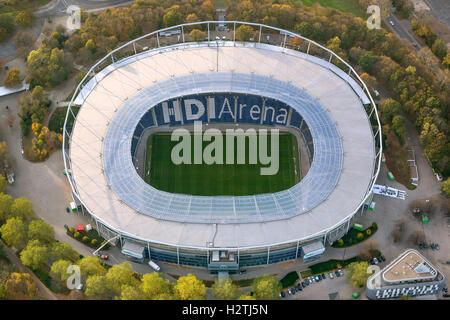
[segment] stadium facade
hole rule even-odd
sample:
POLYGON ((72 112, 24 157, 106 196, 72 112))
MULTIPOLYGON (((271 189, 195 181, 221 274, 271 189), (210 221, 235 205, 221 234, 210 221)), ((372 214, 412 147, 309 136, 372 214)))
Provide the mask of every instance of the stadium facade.
POLYGON ((351 66, 325 47, 292 32, 254 23, 209 21, 181 25, 157 31, 134 40, 113 51, 93 66, 78 86, 69 106, 64 127, 64 161, 75 200, 92 219, 101 235, 106 239, 116 238, 124 253, 141 261, 146 258, 182 265, 207 267, 213 272, 222 270, 235 271, 241 267, 267 264, 300 258, 306 260, 317 258, 324 252, 326 246, 343 236, 349 229, 358 213, 362 214, 371 201, 373 185, 378 175, 381 159, 381 128, 375 104, 366 86, 351 66), (223 122, 236 127, 240 125, 270 126, 297 130, 306 145, 310 167, 305 177, 293 187, 276 193, 247 196, 196 196, 163 192, 145 183, 136 170, 142 165, 136 154, 145 131, 154 128, 172 128, 191 125, 194 121, 201 121, 206 125, 223 122), (236 41, 236 28, 245 24, 255 29, 255 37, 242 41, 236 41), (204 30, 205 41, 193 41, 188 34, 194 28, 204 30), (78 114, 74 114, 74 106, 80 106, 78 114), (75 118, 73 125, 69 125, 71 117, 75 118))

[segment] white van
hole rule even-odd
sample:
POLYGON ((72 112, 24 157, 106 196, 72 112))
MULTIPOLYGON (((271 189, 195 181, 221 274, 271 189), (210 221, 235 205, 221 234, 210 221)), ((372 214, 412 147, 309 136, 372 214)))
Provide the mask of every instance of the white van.
POLYGON ((153 262, 151 259, 148 263, 151 268, 158 272, 160 271, 160 267, 154 262, 153 262))

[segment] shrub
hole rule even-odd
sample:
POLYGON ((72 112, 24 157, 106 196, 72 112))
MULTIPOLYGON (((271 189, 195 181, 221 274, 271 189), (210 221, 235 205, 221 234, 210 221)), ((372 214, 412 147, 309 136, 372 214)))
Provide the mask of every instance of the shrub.
POLYGON ((78 238, 82 235, 78 232, 75 232, 74 234, 74 238, 78 238))
POLYGON ((84 236, 82 239, 83 242, 87 243, 89 241, 89 237, 88 236, 84 236))
POLYGON ((367 229, 366 230, 366 235, 369 236, 373 233, 372 232, 370 228, 369 228, 367 229))
POLYGON ((98 242, 98 240, 96 239, 92 239, 91 244, 91 245, 96 246, 98 242))
POLYGON ((338 245, 341 246, 345 243, 344 242, 343 239, 339 239, 337 242, 338 245))
POLYGON ((363 239, 364 236, 362 232, 359 232, 357 235, 357 239, 359 240, 363 239))
POLYGON ((70 227, 69 229, 69 233, 74 234, 75 232, 75 228, 74 227, 70 227))

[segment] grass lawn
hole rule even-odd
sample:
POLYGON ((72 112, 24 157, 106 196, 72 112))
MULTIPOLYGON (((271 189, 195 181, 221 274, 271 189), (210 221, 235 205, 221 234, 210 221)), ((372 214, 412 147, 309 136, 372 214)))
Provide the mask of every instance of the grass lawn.
POLYGON ((19 0, 15 2, 17 3, 16 4, 10 5, 7 4, 2 1, 0 3, 0 14, 17 12, 18 11, 29 10, 34 11, 34 9, 36 9, 49 3, 52 0, 35 0, 29 1, 23 0, 19 0))
MULTIPOLYGON (((50 118, 48 128, 52 131, 54 131, 58 133, 62 133, 65 118, 67 111, 67 107, 59 107, 54 110, 54 111, 50 118)), ((73 125, 74 119, 71 112, 69 115, 67 127, 69 132, 70 132, 73 125)), ((75 115, 76 116, 80 108, 81 107, 72 107, 72 110, 75 115)))
POLYGON ((332 8, 344 12, 351 13, 356 16, 364 18, 369 16, 359 7, 358 0, 299 0, 306 6, 311 6, 315 3, 319 3, 321 6, 326 7, 332 8))
MULTIPOLYGON (((237 143, 235 143, 235 164, 183 164, 177 165, 171 161, 171 150, 179 141, 171 141, 171 135, 167 133, 156 133, 150 136, 147 141, 145 181, 157 189, 173 193, 207 196, 226 195, 238 196, 277 192, 289 188, 299 182, 298 144, 295 136, 286 132, 280 132, 279 139, 280 148, 278 173, 274 175, 260 175, 261 164, 248 164, 248 143, 246 143, 246 164, 237 164, 237 143)), ((203 141, 203 150, 210 142, 203 141)), ((268 150, 270 150, 270 137, 268 137, 268 150)), ((224 160, 226 156, 226 150, 224 150, 224 160)), ((192 163, 193 163, 193 151, 192 153, 192 163)))

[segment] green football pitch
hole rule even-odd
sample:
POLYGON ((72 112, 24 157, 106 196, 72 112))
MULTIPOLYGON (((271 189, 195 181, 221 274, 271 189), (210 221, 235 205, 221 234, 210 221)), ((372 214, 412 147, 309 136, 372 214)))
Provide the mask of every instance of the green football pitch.
MULTIPOLYGON (((260 175, 260 168, 270 166, 259 164, 248 164, 248 139, 246 139, 246 164, 237 164, 236 139, 235 143, 235 164, 174 164, 171 159, 171 151, 178 141, 171 141, 171 133, 161 132, 149 136, 147 142, 145 175, 144 179, 147 183, 160 190, 172 193, 186 194, 200 196, 239 196, 278 192, 289 188, 300 181, 298 144, 295 136, 287 132, 280 132, 279 139, 279 171, 274 175, 260 175)), ((203 141, 203 150, 211 141, 203 141)), ((271 139, 267 136, 269 155, 271 139)), ((224 160, 226 155, 226 150, 224 150, 224 160)))

